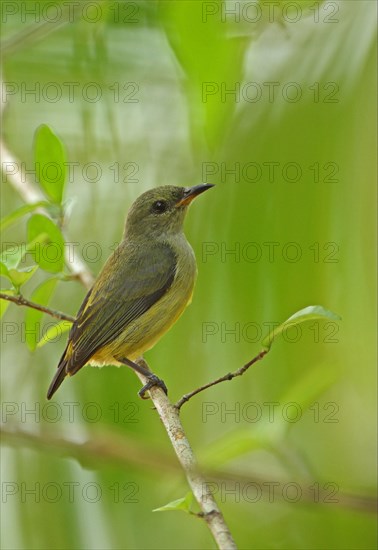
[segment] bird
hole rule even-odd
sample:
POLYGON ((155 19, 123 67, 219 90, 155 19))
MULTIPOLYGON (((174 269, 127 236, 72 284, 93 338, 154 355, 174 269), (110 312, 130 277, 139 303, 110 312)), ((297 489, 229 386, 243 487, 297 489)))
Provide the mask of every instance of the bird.
POLYGON ((163 186, 146 191, 135 200, 128 213, 122 240, 108 259, 85 298, 71 327, 66 347, 58 364, 56 373, 48 389, 46 399, 50 400, 67 376, 74 376, 83 366, 126 365, 147 377, 147 382, 138 393, 140 397, 147 398, 145 393, 155 385, 160 387, 167 393, 165 383, 146 367, 137 362, 146 351, 152 348, 177 320, 191 301, 197 274, 197 267, 194 251, 183 233, 183 225, 187 209, 195 197, 214 186, 210 184, 203 183, 191 187, 163 186))

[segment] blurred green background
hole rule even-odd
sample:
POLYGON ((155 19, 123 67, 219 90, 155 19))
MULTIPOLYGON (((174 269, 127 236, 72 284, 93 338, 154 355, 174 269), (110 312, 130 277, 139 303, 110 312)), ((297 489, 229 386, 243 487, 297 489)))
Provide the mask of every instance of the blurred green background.
MULTIPOLYGON (((242 377, 194 397, 182 410, 183 425, 240 548, 279 549, 369 549, 376 548, 375 499, 376 473, 375 275, 376 87, 376 5, 375 1, 301 2, 103 1, 91 2, 2 2, 3 117, 2 142, 9 152, 2 157, 2 217, 26 204, 14 186, 9 161, 26 187, 22 169, 34 169, 33 137, 37 127, 46 123, 63 141, 70 166, 64 197, 66 239, 95 275, 121 237, 126 213, 133 200, 146 189, 164 184, 191 185, 204 181, 218 186, 191 207, 185 231, 197 255, 199 275, 193 302, 178 323, 146 357, 152 369, 166 381, 172 401, 196 387, 237 368, 258 353, 268 328, 308 305, 320 304, 342 316, 342 322, 311 322, 277 340, 269 356, 242 377)), ((139 381, 128 368, 85 369, 64 384, 50 405, 44 397, 68 335, 30 352, 26 344, 25 309, 10 305, 3 318, 1 375, 2 419, 2 548, 106 549, 215 548, 205 524, 182 512, 156 513, 152 510, 186 494, 188 489, 157 415, 149 403, 138 400, 139 381)), ((86 293, 78 281, 59 280, 48 305, 74 315, 86 293)), ((27 240, 28 213, 2 233, 3 251, 27 240)), ((40 284, 57 275, 39 269, 21 290, 29 299, 40 284)), ((33 172, 25 176, 35 189, 39 187, 33 172)), ((40 332, 53 321, 44 315, 40 332)))

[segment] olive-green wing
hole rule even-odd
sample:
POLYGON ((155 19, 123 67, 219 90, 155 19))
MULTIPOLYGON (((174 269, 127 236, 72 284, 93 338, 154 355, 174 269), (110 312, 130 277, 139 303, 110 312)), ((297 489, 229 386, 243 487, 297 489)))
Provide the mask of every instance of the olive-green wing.
POLYGON ((165 294, 172 284, 175 276, 177 263, 175 254, 170 246, 166 244, 151 245, 147 243, 141 248, 122 243, 107 262, 80 309, 76 320, 71 330, 65 355, 66 365, 66 373, 73 374, 79 370, 96 352, 117 338, 123 331, 128 324, 136 320, 161 298, 165 294))

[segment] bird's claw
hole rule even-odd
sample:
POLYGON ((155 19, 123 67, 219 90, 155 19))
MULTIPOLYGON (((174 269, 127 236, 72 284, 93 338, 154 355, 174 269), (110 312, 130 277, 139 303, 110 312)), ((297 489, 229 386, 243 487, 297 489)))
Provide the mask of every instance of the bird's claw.
POLYGON ((168 391, 164 381, 159 378, 154 374, 152 374, 148 376, 148 382, 139 390, 138 394, 140 398, 144 399, 148 399, 150 397, 145 395, 147 391, 151 389, 154 386, 160 387, 164 392, 167 396, 168 392, 168 391))

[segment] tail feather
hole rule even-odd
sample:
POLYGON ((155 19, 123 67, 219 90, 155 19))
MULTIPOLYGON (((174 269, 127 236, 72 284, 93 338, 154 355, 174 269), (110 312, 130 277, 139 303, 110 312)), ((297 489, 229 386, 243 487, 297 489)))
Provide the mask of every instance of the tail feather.
POLYGON ((50 400, 54 394, 58 389, 64 380, 67 375, 66 369, 67 361, 63 354, 63 356, 58 366, 57 371, 49 387, 47 394, 47 399, 50 400))

